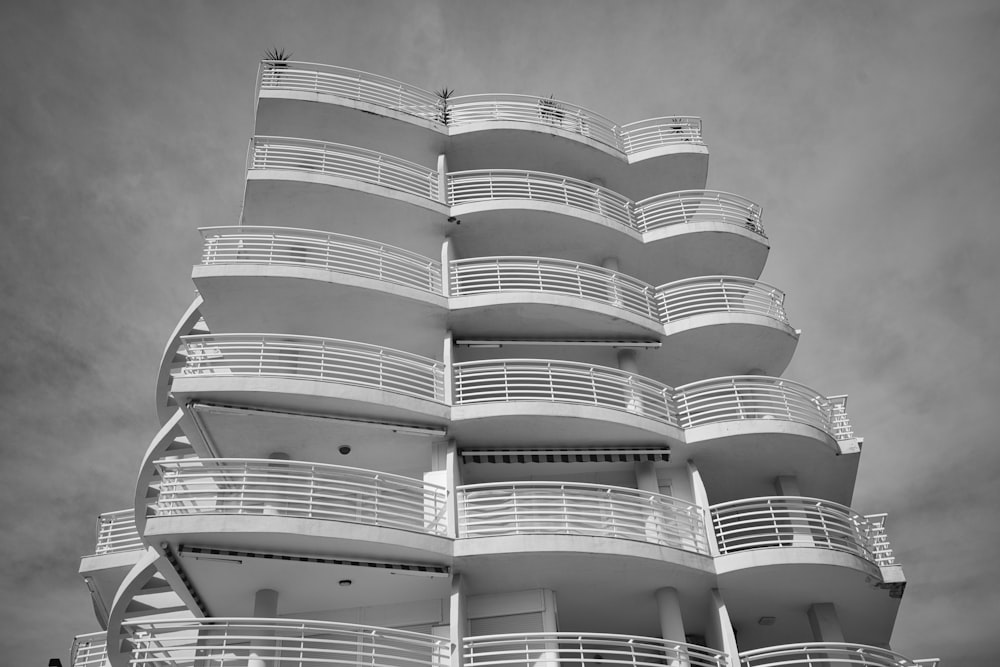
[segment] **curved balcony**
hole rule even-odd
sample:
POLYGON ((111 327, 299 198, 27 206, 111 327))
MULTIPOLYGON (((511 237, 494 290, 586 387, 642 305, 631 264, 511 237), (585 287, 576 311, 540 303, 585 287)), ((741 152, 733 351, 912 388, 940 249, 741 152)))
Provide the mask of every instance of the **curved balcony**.
POLYGON ((387 473, 326 464, 266 459, 183 459, 157 461, 155 465, 160 476, 159 497, 155 504, 155 517, 235 514, 255 516, 263 515, 369 525, 442 537, 447 536, 446 489, 425 482, 387 473))
POLYGON ((265 60, 260 65, 258 95, 260 101, 284 97, 337 104, 355 105, 359 108, 373 107, 382 112, 451 134, 460 134, 468 127, 484 124, 517 123, 538 126, 545 132, 557 131, 597 143, 625 157, 662 147, 683 144, 703 145, 700 118, 685 116, 661 117, 620 125, 593 111, 565 101, 528 95, 506 94, 473 94, 442 99, 438 94, 386 77, 348 68, 306 62, 265 60))
POLYGON ((94 555, 102 555, 130 551, 141 550, 145 548, 136 527, 135 512, 132 508, 128 509, 102 513, 99 517, 97 523, 97 542, 94 555))
POLYGON ((585 257, 596 247, 613 249, 635 274, 651 282, 666 282, 700 275, 725 273, 756 278, 763 268, 768 248, 761 221, 762 207, 738 195, 706 190, 670 192, 636 202, 606 187, 562 175, 531 171, 497 169, 451 172, 447 175, 448 199, 453 215, 473 224, 455 230, 467 254, 521 254, 527 249, 556 257, 585 257), (671 243, 657 245, 655 253, 642 245, 669 238, 671 243), (579 219, 594 223, 593 227, 579 225, 579 219), (529 219, 525 219, 524 210, 533 212, 529 219), (626 238, 641 242, 628 244, 626 238))
POLYGON ((380 627, 299 619, 230 618, 213 617, 149 622, 125 621, 122 625, 132 646, 128 664, 134 667, 157 667, 164 664, 188 665, 195 661, 198 665, 272 664, 293 667, 322 664, 362 664, 372 667, 439 667, 447 663, 449 651, 447 638, 380 627))
POLYGON ((684 665, 688 667, 724 667, 729 664, 725 653, 701 646, 656 638, 615 634, 559 632, 492 635, 466 638, 464 642, 465 665, 469 667, 535 667, 542 664, 561 665, 579 665, 600 664, 637 667, 661 667, 665 665, 684 665))
POLYGON ((662 285, 656 289, 655 298, 659 320, 666 335, 662 349, 648 361, 657 368, 656 377, 665 377, 676 383, 687 383, 706 377, 716 377, 753 371, 765 375, 779 376, 788 366, 798 342, 799 332, 791 327, 784 308, 785 294, 769 284, 734 276, 705 276, 662 285))
POLYGON ((625 488, 592 484, 552 482, 516 482, 467 485, 459 488, 459 536, 465 538, 477 538, 516 535, 579 535, 644 542, 709 555, 709 551, 702 512, 698 506, 690 502, 664 495, 625 488))
POLYGON ((102 631, 79 635, 74 638, 70 661, 71 667, 105 667, 107 656, 107 645, 106 632, 102 631))
POLYGON ((885 515, 863 516, 848 507, 821 499, 784 496, 747 499, 718 504, 711 507, 711 514, 720 555, 724 556, 742 551, 791 547, 826 549, 850 554, 879 566, 895 565, 895 561, 885 533, 885 515))
POLYGON ((278 334, 220 334, 184 337, 186 363, 174 372, 173 392, 181 404, 192 398, 215 401, 230 405, 250 405, 268 408, 304 410, 325 413, 346 413, 355 418, 399 419, 408 417, 439 424, 448 416, 444 388, 444 365, 430 358, 365 343, 308 336, 290 336, 278 334))
POLYGON ((912 660, 887 649, 852 643, 813 642, 769 647, 739 653, 742 667, 811 667, 815 666, 832 667, 936 667, 939 659, 928 659, 912 660))
POLYGON ((430 353, 440 350, 446 299, 442 294, 441 263, 392 245, 353 236, 294 228, 241 226, 202 228, 204 240, 201 264, 194 267, 193 278, 206 304, 201 308, 217 333, 266 330, 271 324, 280 322, 282 330, 289 333, 317 333, 430 353), (411 324, 404 331, 397 325, 401 320, 411 324))
POLYGON ((530 335, 573 338, 604 337, 654 336, 662 332, 652 287, 630 276, 596 266, 563 260, 537 257, 477 257, 451 261, 450 268, 451 321, 453 329, 463 335, 489 336, 495 338, 524 336, 528 330, 526 320, 530 322, 530 335))
POLYGON ((246 190, 244 204, 244 223, 252 225, 272 225, 287 218, 289 211, 294 211, 294 226, 334 231, 364 237, 372 236, 372 226, 377 223, 380 236, 393 239, 395 243, 414 251, 430 254, 439 250, 441 235, 448 230, 448 211, 441 188, 441 178, 436 170, 389 154, 343 144, 316 140, 273 136, 255 136, 251 139, 247 159, 246 190), (330 216, 334 207, 338 215, 330 216))
POLYGON ((615 441, 619 444, 646 442, 652 437, 680 439, 676 410, 670 387, 618 369, 573 362, 526 359, 506 359, 454 363, 452 433, 468 445, 494 445, 526 442, 534 444, 594 444, 615 441))

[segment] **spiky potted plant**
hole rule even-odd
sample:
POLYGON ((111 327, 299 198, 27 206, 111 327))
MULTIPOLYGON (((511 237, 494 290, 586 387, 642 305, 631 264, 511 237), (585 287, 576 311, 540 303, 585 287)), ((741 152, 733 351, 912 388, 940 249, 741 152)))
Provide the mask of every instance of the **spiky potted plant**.
POLYGON ((264 67, 265 79, 272 85, 276 85, 281 77, 281 73, 283 69, 288 67, 288 62, 292 54, 291 52, 287 52, 282 48, 273 47, 266 50, 264 56, 264 67))
POLYGON ((560 124, 565 115, 565 111, 554 98, 553 94, 548 98, 543 98, 539 99, 539 114, 542 120, 554 124, 560 124))
POLYGON ((434 93, 439 97, 436 119, 444 125, 448 125, 450 121, 450 110, 449 99, 453 96, 454 90, 446 87, 442 87, 434 93))

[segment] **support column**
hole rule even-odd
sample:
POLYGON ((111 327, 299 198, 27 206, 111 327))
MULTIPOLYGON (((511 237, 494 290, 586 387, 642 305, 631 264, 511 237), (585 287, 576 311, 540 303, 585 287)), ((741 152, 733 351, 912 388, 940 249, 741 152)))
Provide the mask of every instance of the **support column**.
POLYGON ((448 187, 448 168, 446 154, 439 154, 437 162, 438 196, 439 202, 449 206, 448 187))
POLYGON ((720 555, 707 491, 699 471, 693 461, 689 459, 686 463, 693 496, 693 500, 701 510, 704 528, 704 537, 707 541, 707 550, 710 556, 716 557, 720 555))
MULTIPOLYGON (((779 533, 779 538, 782 545, 809 547, 814 546, 811 527, 813 523, 808 515, 802 512, 788 510, 790 511, 775 511, 776 516, 787 516, 786 520, 776 519, 777 529, 779 533)), ((789 475, 775 477, 774 485, 776 491, 780 496, 800 497, 801 493, 797 477, 789 475)))
POLYGON ((721 651, 727 655, 729 665, 736 666, 741 665, 735 634, 727 608, 718 589, 713 589, 711 600, 706 635, 706 640, 710 648, 721 651))
POLYGON ((687 653, 684 646, 686 639, 678 592, 674 587, 665 587, 657 590, 655 594, 658 608, 661 637, 667 642, 669 652, 667 656, 669 667, 685 667, 689 664, 687 653))
MULTIPOLYGON (((608 296, 611 303, 621 306, 622 302, 619 289, 613 279, 609 286, 609 291, 608 296)), ((603 260, 601 264, 602 267, 611 271, 620 272, 618 257, 608 257, 603 260)))
MULTIPOLYGON (((288 465, 280 462, 289 461, 291 457, 287 453, 281 452, 271 452, 267 458, 276 462, 267 465, 269 475, 281 474, 274 471, 286 469, 288 465)), ((265 496, 260 502, 263 514, 274 515, 280 514, 282 509, 288 507, 288 503, 284 501, 276 499, 269 499, 265 496)), ((287 490, 279 484, 263 486, 261 490, 272 492, 276 494, 287 493, 287 490)))
POLYGON ((447 505, 446 509, 448 536, 454 539, 459 538, 459 496, 458 487, 462 484, 460 464, 455 440, 451 439, 447 444, 445 465, 447 490, 447 505))
POLYGON ((833 642, 844 643, 845 639, 834 603, 816 603, 811 605, 807 613, 814 641, 821 642, 833 642))
MULTIPOLYGON (((636 357, 636 351, 633 349, 619 349, 617 355, 617 360, 619 369, 631 375, 638 375, 638 367, 636 357)), ((629 412, 640 414, 643 412, 642 398, 635 390, 630 381, 629 384, 624 388, 625 392, 626 408, 629 412)))
MULTIPOLYGON (((269 661, 267 658, 275 658, 272 653, 273 642, 266 638, 274 635, 272 631, 260 629, 253 633, 262 638, 256 640, 259 650, 251 650, 248 661, 248 667, 266 667, 277 662, 276 658, 269 661)), ((254 593, 253 617, 272 619, 277 617, 278 592, 272 589, 260 589, 254 593)))
POLYGON ((452 332, 449 329, 446 333, 443 343, 443 351, 442 360, 444 365, 443 376, 443 384, 444 402, 449 406, 454 406, 454 381, 453 358, 454 345, 452 332))
MULTIPOLYGON (((552 590, 542 589, 544 607, 542 611, 542 632, 553 634, 558 632, 558 619, 555 594, 552 590)), ((555 641, 550 642, 546 641, 545 649, 532 667, 560 667, 559 643, 555 641)))
POLYGON ((454 248, 450 237, 445 237, 442 243, 440 257, 441 267, 442 283, 441 287, 443 296, 450 297, 454 289, 451 280, 451 263, 455 258, 454 248))
POLYGON ((464 667, 464 644, 467 628, 467 597, 462 573, 453 573, 452 577, 449 610, 449 629, 450 633, 449 656, 449 667, 464 667))

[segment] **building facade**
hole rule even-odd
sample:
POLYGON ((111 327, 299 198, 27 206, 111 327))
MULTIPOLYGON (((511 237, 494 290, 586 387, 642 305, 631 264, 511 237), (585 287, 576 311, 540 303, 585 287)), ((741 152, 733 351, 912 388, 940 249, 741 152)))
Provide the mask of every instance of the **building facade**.
POLYGON ((242 216, 233 226, 205 228, 202 260, 192 271, 198 295, 169 337, 156 382, 160 427, 140 463, 133 508, 101 515, 96 550, 80 563, 103 631, 76 638, 73 666, 316 666, 424 667, 869 665, 879 667, 933 664, 896 655, 888 646, 905 581, 884 532, 885 515, 863 516, 850 508, 862 443, 851 428, 844 396, 829 396, 783 376, 798 341, 779 289, 759 281, 769 249, 760 206, 740 195, 706 190, 708 153, 697 117, 663 117, 622 125, 566 101, 520 95, 433 93, 365 72, 307 63, 267 60, 260 65, 242 216))

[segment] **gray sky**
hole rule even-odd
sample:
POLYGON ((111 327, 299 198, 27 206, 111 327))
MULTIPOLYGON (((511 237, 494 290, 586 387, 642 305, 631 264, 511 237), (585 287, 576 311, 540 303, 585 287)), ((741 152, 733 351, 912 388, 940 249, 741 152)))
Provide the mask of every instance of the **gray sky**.
POLYGON ((197 227, 237 223, 256 63, 269 46, 285 47, 298 59, 363 69, 432 90, 447 85, 462 94, 496 92, 554 95, 623 122, 670 114, 701 115, 711 153, 709 187, 742 194, 762 204, 773 251, 762 278, 787 292, 790 321, 804 332, 788 376, 828 394, 850 393, 849 414, 866 442, 854 507, 865 513, 889 511, 889 536, 910 580, 894 635, 893 648, 912 657, 941 656, 952 666, 994 665, 1000 619, 1000 581, 995 563, 1000 540, 1000 448, 993 424, 1000 394, 1000 314, 995 291, 1000 285, 1000 67, 1000 2, 652 2, 628 1, 283 2, 7 1, 0 5, 0 36, 9 56, 0 75, 0 323, 7 352, 0 361, 1 442, 0 664, 35 665, 67 653, 73 634, 97 629, 85 585, 76 573, 79 556, 93 550, 96 514, 130 505, 139 458, 156 430, 153 396, 156 367, 166 338, 193 296, 189 273, 199 254, 197 227))

